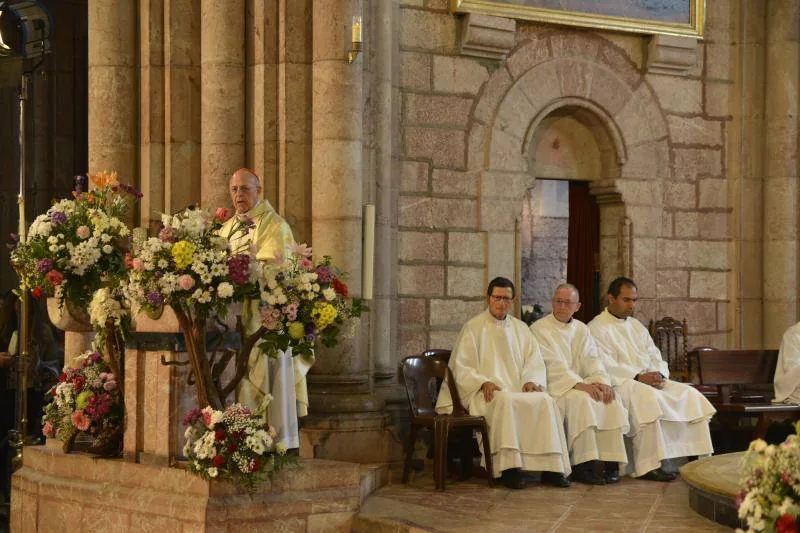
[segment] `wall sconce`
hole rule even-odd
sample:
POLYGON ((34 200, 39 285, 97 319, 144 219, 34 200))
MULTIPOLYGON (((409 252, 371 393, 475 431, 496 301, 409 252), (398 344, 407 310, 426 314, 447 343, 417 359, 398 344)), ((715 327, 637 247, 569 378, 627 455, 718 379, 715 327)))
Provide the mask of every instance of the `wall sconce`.
POLYGON ((362 24, 362 17, 359 15, 353 17, 352 22, 352 47, 348 54, 348 63, 353 63, 361 52, 363 47, 362 24))

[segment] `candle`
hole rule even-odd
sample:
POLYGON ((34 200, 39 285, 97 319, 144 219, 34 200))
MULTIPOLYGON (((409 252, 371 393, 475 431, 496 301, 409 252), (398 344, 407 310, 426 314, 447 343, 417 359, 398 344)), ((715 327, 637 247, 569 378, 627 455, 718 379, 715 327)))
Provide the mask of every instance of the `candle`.
POLYGON ((363 42, 362 37, 362 16, 354 16, 352 23, 352 43, 359 43, 363 42))
POLYGON ((366 300, 371 300, 373 296, 374 249, 375 240, 374 236, 375 226, 375 205, 371 204, 363 205, 363 237, 362 260, 362 292, 361 297, 366 300))

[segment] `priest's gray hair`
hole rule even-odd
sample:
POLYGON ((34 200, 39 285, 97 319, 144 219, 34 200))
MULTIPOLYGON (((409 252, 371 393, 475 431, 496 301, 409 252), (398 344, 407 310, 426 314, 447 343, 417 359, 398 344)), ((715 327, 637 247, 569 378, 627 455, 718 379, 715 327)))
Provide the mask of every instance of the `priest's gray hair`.
POLYGON ((577 300, 579 303, 580 299, 580 294, 577 288, 577 287, 570 283, 565 282, 558 285, 554 291, 554 296, 559 290, 564 289, 569 289, 573 291, 576 296, 578 300, 577 300))

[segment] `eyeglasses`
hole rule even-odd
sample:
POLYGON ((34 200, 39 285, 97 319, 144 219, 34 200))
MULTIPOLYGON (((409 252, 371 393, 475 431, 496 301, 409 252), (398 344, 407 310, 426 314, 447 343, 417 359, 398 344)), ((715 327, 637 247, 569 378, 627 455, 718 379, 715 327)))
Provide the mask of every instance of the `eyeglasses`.
POLYGON ((507 303, 512 301, 514 297, 501 296, 493 295, 489 297, 493 300, 493 301, 507 303))
POLYGON ((573 305, 578 303, 580 302, 574 302, 572 301, 559 299, 555 299, 554 302, 557 305, 573 305))
POLYGON ((252 187, 244 186, 231 186, 230 191, 233 194, 237 194, 237 192, 241 192, 245 194, 249 192, 249 191, 253 189, 252 187))

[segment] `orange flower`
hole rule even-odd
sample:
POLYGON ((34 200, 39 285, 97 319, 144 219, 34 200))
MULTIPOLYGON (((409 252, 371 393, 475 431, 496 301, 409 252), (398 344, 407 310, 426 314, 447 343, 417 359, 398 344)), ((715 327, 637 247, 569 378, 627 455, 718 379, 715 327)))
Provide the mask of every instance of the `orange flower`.
POLYGON ((92 183, 96 188, 101 189, 107 186, 111 186, 118 185, 118 175, 116 170, 109 174, 107 171, 103 170, 104 171, 94 174, 90 175, 90 179, 92 183))

